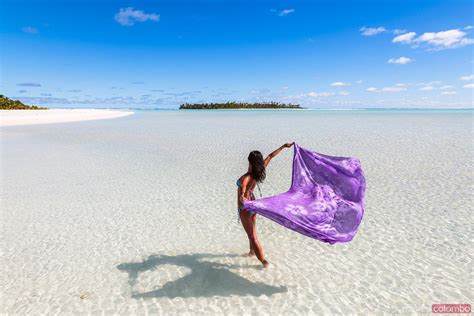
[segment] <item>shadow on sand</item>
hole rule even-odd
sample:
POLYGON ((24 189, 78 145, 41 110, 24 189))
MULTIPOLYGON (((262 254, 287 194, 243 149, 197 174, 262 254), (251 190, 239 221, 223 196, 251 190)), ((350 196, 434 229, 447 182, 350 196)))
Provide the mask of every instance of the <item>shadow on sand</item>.
POLYGON ((287 286, 276 287, 259 282, 252 282, 230 271, 231 268, 260 268, 260 266, 250 265, 231 265, 201 260, 208 259, 226 257, 238 257, 238 255, 232 254, 223 255, 207 254, 192 254, 190 255, 167 256, 165 255, 152 255, 142 262, 134 262, 118 264, 117 268, 121 271, 128 273, 129 277, 129 281, 132 291, 132 299, 165 297, 172 298, 180 297, 184 298, 195 297, 227 296, 234 295, 243 296, 247 295, 258 296, 263 295, 270 296, 277 293, 287 292, 287 286), (189 268, 191 273, 179 279, 165 283, 159 289, 141 293, 134 291, 134 287, 137 283, 138 276, 142 272, 154 270, 161 265, 167 264, 189 268))

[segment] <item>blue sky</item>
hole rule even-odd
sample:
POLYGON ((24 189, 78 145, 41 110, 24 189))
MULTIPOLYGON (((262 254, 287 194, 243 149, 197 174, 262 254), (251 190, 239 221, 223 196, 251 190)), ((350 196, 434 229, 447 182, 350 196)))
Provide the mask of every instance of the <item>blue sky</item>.
POLYGON ((55 1, 2 0, 1 9, 1 93, 27 103, 57 107, 124 107, 171 108, 185 102, 260 101, 270 100, 295 103, 308 107, 331 108, 364 107, 397 107, 464 108, 473 106, 474 1, 461 0, 371 1, 217 1, 55 1))

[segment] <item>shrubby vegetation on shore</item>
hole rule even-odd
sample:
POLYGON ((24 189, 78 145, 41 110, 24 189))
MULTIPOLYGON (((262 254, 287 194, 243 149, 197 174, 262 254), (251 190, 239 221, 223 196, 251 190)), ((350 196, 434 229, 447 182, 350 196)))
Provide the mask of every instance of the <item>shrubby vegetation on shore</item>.
POLYGON ((0 95, 0 109, 5 110, 13 110, 17 109, 28 110, 42 110, 47 109, 47 108, 35 106, 31 106, 23 104, 21 101, 17 100, 13 100, 3 95, 0 95))
POLYGON ((228 102, 224 103, 200 103, 194 104, 186 103, 181 105, 178 109, 303 109, 300 105, 287 104, 275 102, 250 103, 241 102, 228 102))

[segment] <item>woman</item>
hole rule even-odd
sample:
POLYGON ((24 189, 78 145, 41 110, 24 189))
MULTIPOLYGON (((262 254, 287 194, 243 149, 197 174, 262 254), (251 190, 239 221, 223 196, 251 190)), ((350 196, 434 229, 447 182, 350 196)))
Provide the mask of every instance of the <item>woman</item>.
POLYGON ((248 157, 249 165, 247 173, 246 173, 237 180, 238 192, 238 210, 241 221, 249 240, 250 249, 248 256, 256 255, 265 268, 270 264, 264 257, 262 250, 257 238, 256 231, 256 214, 244 208, 243 207, 243 200, 254 200, 255 198, 253 191, 257 183, 261 183, 265 178, 266 174, 265 170, 272 158, 274 157, 284 149, 290 147, 295 143, 287 143, 275 150, 264 159, 262 155, 259 151, 252 151, 248 157))

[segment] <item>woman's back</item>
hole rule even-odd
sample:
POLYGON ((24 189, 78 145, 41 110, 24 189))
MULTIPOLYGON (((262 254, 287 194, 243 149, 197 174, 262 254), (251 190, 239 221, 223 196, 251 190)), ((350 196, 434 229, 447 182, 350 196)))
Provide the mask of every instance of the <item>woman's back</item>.
POLYGON ((254 180, 249 173, 246 173, 237 180, 237 186, 239 187, 239 191, 242 190, 244 190, 246 194, 246 196, 245 197, 249 199, 252 197, 254 188, 255 188, 256 184, 255 178, 254 180), (241 183, 242 185, 243 180, 246 176, 247 177, 249 178, 247 184, 245 188, 242 188, 241 183))

